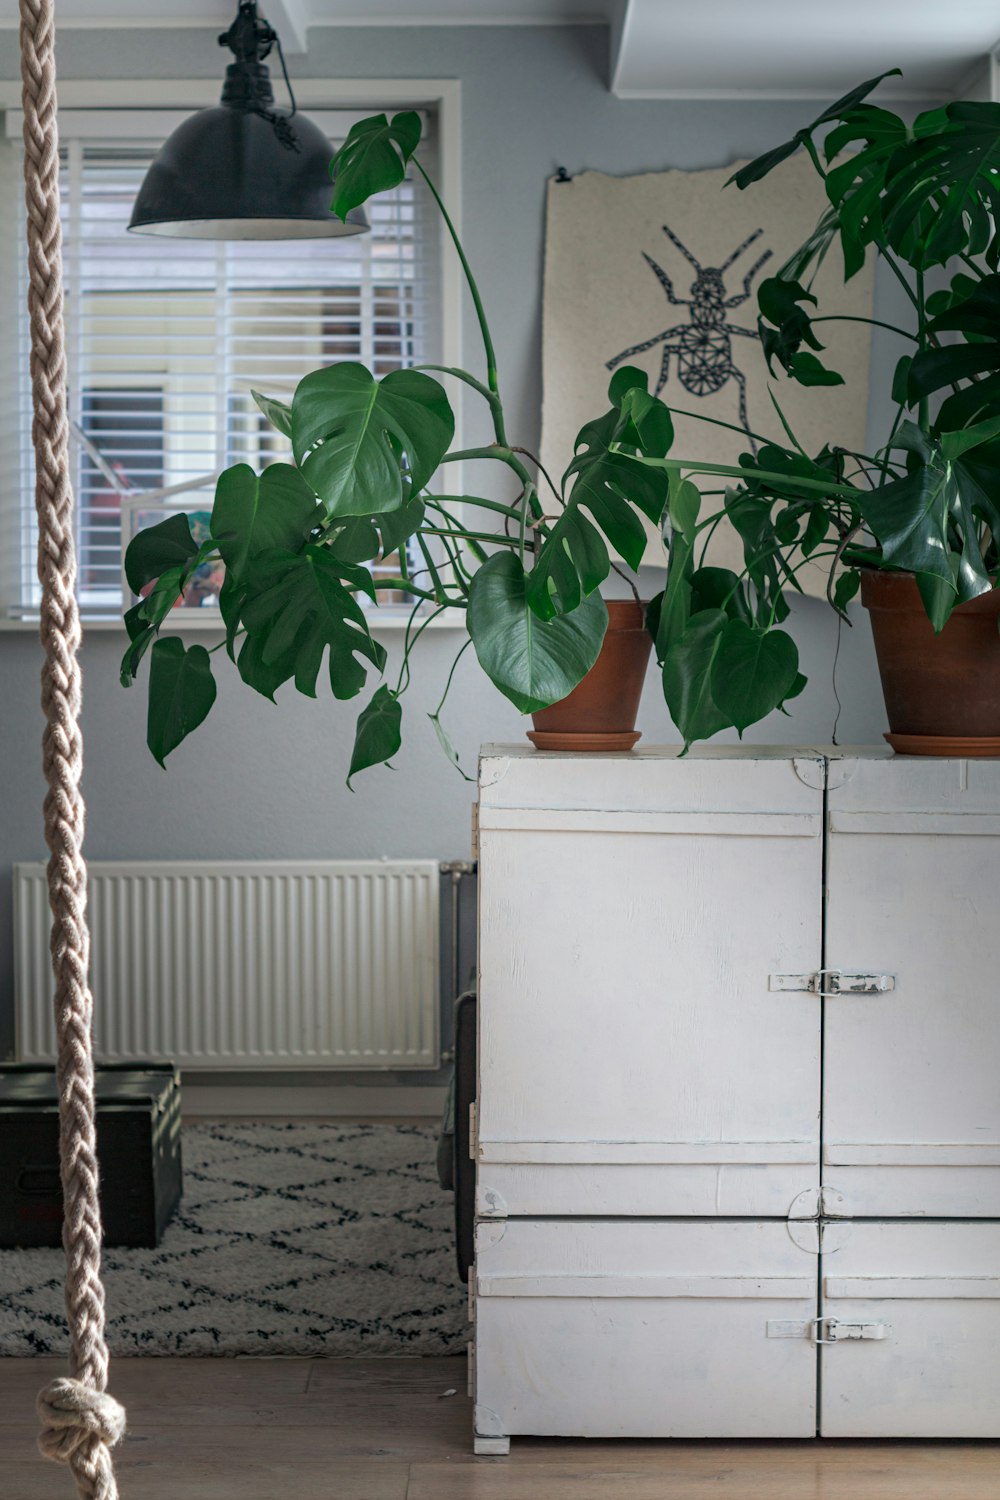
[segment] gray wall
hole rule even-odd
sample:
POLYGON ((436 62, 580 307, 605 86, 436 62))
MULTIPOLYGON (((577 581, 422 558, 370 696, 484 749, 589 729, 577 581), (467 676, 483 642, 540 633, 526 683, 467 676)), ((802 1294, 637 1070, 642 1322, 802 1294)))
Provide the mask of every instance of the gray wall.
MULTIPOLYGON (((144 688, 122 691, 116 679, 122 636, 92 631, 84 643, 87 847, 93 858, 463 856, 468 848, 471 789, 441 755, 425 713, 434 706, 460 635, 452 631, 426 633, 404 707, 405 744, 395 772, 379 768, 359 778, 354 794, 343 786, 353 735, 353 706, 305 700, 286 687, 274 708, 224 671, 213 719, 160 769, 144 750, 144 688)), ((463 87, 464 238, 493 318, 512 435, 529 448, 537 442, 540 404, 540 300, 545 182, 558 164, 623 174, 666 167, 715 167, 768 147, 801 125, 815 107, 807 102, 618 101, 607 92, 607 34, 602 27, 458 28, 313 30, 309 56, 294 65, 305 76, 458 77, 463 87)), ((42 857, 37 643, 33 636, 0 632, 0 1057, 11 1041, 10 863, 42 857)), ((222 58, 212 31, 62 32, 58 64, 62 77, 221 77, 222 58)), ((777 714, 746 737, 761 742, 829 742, 836 710, 831 678, 837 633, 833 615, 811 600, 794 610, 793 625, 810 685, 789 718, 777 714)), ((458 671, 447 718, 465 767, 472 771, 480 742, 520 738, 524 723, 483 677, 469 651, 458 671)), ((859 613, 855 629, 844 631, 837 680, 844 706, 838 733, 841 743, 878 742, 885 724, 866 620, 859 613)), ((676 740, 655 681, 649 682, 640 722, 648 742, 676 740)), ((872 388, 886 384, 894 353, 876 331, 872 388)), ((891 287, 878 286, 878 314, 891 320, 897 314, 891 287)), ((13 34, 7 31, 0 76, 16 76, 13 34)), ((466 361, 476 368, 476 324, 466 320, 466 361)), ((881 407, 872 413, 874 431, 884 430, 881 407)))

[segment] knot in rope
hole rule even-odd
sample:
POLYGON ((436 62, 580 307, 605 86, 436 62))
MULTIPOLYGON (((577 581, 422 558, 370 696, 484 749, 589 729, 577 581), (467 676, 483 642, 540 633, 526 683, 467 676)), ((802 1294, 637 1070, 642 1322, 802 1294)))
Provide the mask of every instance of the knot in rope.
POLYGON ((124 1435, 126 1415, 123 1407, 111 1395, 94 1389, 80 1381, 67 1377, 58 1377, 41 1390, 37 1398, 36 1409, 43 1428, 37 1441, 44 1456, 59 1462, 69 1462, 75 1451, 94 1437, 107 1446, 115 1446, 124 1435))
POLYGON ((109 1450, 119 1442, 125 1432, 125 1410, 113 1397, 73 1378, 59 1377, 42 1389, 37 1398, 37 1411, 42 1427, 38 1440, 39 1451, 49 1460, 71 1465, 80 1495, 90 1500, 116 1500, 117 1490, 109 1450))

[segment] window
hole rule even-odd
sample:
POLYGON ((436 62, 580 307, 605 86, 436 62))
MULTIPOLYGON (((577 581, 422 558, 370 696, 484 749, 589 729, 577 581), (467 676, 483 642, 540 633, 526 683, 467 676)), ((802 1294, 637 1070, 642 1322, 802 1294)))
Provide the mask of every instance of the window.
MULTIPOLYGON (((370 205, 371 234, 311 241, 213 243, 129 235, 125 232, 135 193, 159 142, 177 120, 160 111, 77 112, 64 124, 62 191, 71 454, 78 505, 79 598, 84 613, 113 616, 121 605, 121 497, 202 482, 191 494, 191 505, 210 505, 212 478, 223 466, 242 461, 258 466, 288 456, 286 442, 265 423, 251 397, 254 389, 288 399, 298 379, 315 366, 358 359, 380 376, 401 366, 440 360, 439 226, 421 180, 408 180, 370 205)), ((0 435, 7 470, 0 506, 0 610, 27 615, 37 606, 27 343, 24 335, 4 356, 17 367, 6 381, 16 412, 0 435)), ((20 202, 19 146, 9 141, 0 179, 6 203, 20 202)), ((360 114, 309 112, 337 143, 360 114)), ((23 254, 16 251, 19 308, 25 296, 23 254)), ((433 151, 433 119, 425 127, 433 151)), ((23 208, 17 230, 23 244, 23 208)))

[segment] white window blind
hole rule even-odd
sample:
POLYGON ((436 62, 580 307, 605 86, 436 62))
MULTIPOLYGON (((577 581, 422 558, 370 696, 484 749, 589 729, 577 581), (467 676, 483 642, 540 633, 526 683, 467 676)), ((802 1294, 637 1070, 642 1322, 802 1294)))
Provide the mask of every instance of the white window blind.
MULTIPOLYGON (((288 400, 297 381, 312 368, 344 360, 359 360, 380 376, 398 367, 440 360, 440 229, 428 194, 418 175, 370 203, 371 234, 314 240, 220 243, 129 235, 126 230, 135 193, 161 139, 181 115, 129 112, 72 112, 63 126, 62 202, 69 398, 78 525, 79 598, 83 612, 111 617, 121 609, 122 498, 187 484, 240 460, 259 465, 288 456, 286 441, 268 426, 250 397, 253 388, 288 400)), ((37 609, 28 360, 19 143, 3 141, 0 182, 6 228, 0 228, 0 270, 6 338, 0 407, 0 611, 17 616, 37 609)), ((337 144, 355 117, 309 111, 337 144)), ((209 509, 212 486, 185 494, 183 508, 209 509)), ((433 119, 421 157, 433 174, 433 119)))

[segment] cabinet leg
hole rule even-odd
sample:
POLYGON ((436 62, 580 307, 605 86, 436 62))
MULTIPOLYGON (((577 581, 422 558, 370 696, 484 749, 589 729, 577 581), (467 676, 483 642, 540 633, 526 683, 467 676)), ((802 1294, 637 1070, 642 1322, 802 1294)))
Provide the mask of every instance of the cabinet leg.
POLYGON ((509 1454, 510 1448, 510 1436, 487 1436, 476 1434, 474 1438, 474 1454, 481 1455, 504 1456, 509 1454))

